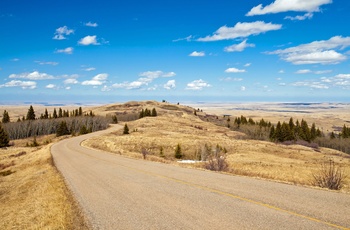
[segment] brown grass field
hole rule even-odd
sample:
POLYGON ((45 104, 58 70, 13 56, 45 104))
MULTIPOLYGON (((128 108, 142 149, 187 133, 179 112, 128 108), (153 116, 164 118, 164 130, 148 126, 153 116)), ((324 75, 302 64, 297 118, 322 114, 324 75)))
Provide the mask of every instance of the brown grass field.
MULTIPOLYGON (((317 173, 323 163, 332 160, 341 168, 347 177, 344 185, 340 192, 350 193, 350 156, 336 150, 321 148, 317 150, 303 146, 295 145, 286 146, 269 142, 241 139, 245 135, 204 121, 193 115, 193 108, 201 108, 204 112, 199 115, 209 114, 238 116, 243 115, 257 120, 263 118, 274 123, 278 121, 286 121, 290 118, 307 120, 310 125, 314 122, 325 131, 331 131, 349 122, 349 105, 330 106, 326 104, 318 105, 313 105, 307 108, 287 108, 283 105, 273 104, 242 104, 238 105, 220 104, 193 104, 192 107, 165 103, 151 102, 131 102, 124 104, 118 104, 90 107, 83 107, 84 111, 92 110, 96 115, 104 115, 138 113, 143 109, 157 109, 158 117, 146 117, 139 120, 127 122, 130 131, 130 135, 123 135, 122 131, 88 140, 82 144, 88 147, 98 148, 128 157, 142 158, 142 148, 148 152, 147 159, 186 167, 203 168, 203 162, 192 164, 179 163, 174 157, 175 147, 180 143, 185 159, 197 159, 205 145, 213 147, 219 145, 227 149, 227 159, 229 166, 227 173, 254 177, 305 186, 312 186, 313 174, 317 173), (163 148, 164 157, 160 156, 160 148, 163 148)), ((30 143, 33 139, 14 141, 14 146, 6 149, 0 149, 0 201, 1 205, 0 214, 0 229, 86 229, 83 218, 61 176, 53 165, 50 150, 52 143, 59 140, 54 136, 36 137, 41 146, 37 147, 26 147, 26 143, 30 143)), ((25 116, 29 106, 0 106, 0 116, 5 108, 9 113, 12 121, 16 121, 18 117, 25 116)), ((45 107, 33 105, 37 116, 44 112, 45 107)), ((80 106, 62 107, 62 109, 75 109, 80 106)), ((48 111, 52 113, 54 107, 49 107, 48 111)))
MULTIPOLYGON (((6 172, 11 174, 5 176, 0 174, 0 201, 1 205, 0 214, 1 219, 0 224, 0 229, 86 229, 83 219, 77 206, 74 201, 61 176, 53 165, 50 150, 51 144, 38 147, 25 147, 26 143, 30 143, 32 139, 27 140, 14 141, 15 146, 4 149, 0 149, 0 173, 6 172)), ((54 137, 50 137, 37 138, 38 143, 50 142, 54 137)))

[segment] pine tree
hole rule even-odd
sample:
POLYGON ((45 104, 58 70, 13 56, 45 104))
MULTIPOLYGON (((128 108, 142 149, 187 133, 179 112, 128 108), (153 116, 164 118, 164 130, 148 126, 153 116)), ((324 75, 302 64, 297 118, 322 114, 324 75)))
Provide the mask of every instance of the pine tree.
POLYGON ((315 123, 313 123, 310 131, 310 139, 312 140, 316 139, 317 135, 317 131, 316 128, 315 123))
POLYGON ((139 117, 140 119, 144 117, 145 115, 144 109, 142 109, 139 115, 139 117))
POLYGON ((180 144, 178 144, 175 149, 175 158, 177 159, 181 159, 183 157, 181 148, 180 144))
POLYGON ((282 127, 281 123, 279 122, 278 122, 276 127, 275 134, 275 139, 279 142, 283 142, 282 127))
POLYGON ((7 133, 0 123, 0 148, 7 147, 9 144, 9 137, 7 133))
POLYGON ((35 113, 33 108, 32 105, 31 105, 27 113, 26 119, 29 120, 35 120, 35 113))
POLYGON ((59 118, 63 117, 63 112, 61 108, 59 108, 58 116, 59 118))
POLYGON ((70 133, 68 129, 67 124, 65 121, 61 121, 61 122, 58 127, 56 133, 56 135, 57 137, 65 135, 69 135, 70 133))
POLYGON ((44 116, 43 117, 44 119, 48 119, 49 117, 49 115, 47 109, 45 108, 44 116))
POLYGON ((78 115, 81 116, 83 115, 83 112, 82 107, 79 107, 79 110, 78 115))
POLYGON ((3 113, 2 123, 6 123, 10 122, 10 117, 7 111, 5 109, 3 113))
POLYGON ((58 118, 57 112, 55 107, 53 113, 53 117, 54 119, 58 118))
POLYGON ((155 108, 153 108, 152 111, 151 116, 156 117, 157 116, 157 112, 155 108))
POLYGON ((123 132, 123 134, 129 134, 129 129, 127 125, 128 124, 125 124, 123 132))

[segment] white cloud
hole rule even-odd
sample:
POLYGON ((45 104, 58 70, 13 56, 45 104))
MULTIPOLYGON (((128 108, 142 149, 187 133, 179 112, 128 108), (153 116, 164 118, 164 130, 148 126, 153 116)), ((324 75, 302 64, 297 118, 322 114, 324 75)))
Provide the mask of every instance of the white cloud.
POLYGON ((286 72, 283 70, 279 70, 279 72, 277 73, 283 74, 286 72))
POLYGON ((313 73, 318 74, 324 74, 334 72, 331 70, 322 70, 320 71, 316 71, 313 73))
POLYGON ((65 80, 64 79, 64 84, 67 84, 65 85, 70 84, 78 84, 79 82, 74 78, 69 78, 65 80))
POLYGON ((262 4, 260 4, 252 8, 246 15, 247 16, 261 15, 275 13, 286 12, 290 11, 303 12, 319 12, 320 10, 320 6, 325 4, 329 4, 332 3, 332 0, 275 0, 274 2, 269 5, 265 6, 264 8, 262 4))
POLYGON ((87 71, 93 71, 97 69, 93 67, 89 67, 82 70, 87 71))
POLYGON ((252 66, 251 65, 251 63, 247 63, 243 66, 246 67, 252 66))
POLYGON ((96 38, 97 36, 95 35, 91 36, 89 35, 79 40, 78 44, 87 46, 88 45, 100 45, 100 43, 98 43, 96 38))
POLYGON ((189 55, 189 56, 194 57, 201 57, 205 56, 205 52, 201 51, 199 52, 195 51, 190 54, 189 55))
POLYGON ((184 41, 182 40, 191 41, 193 37, 191 34, 190 36, 183 38, 181 38, 173 40, 173 42, 184 41))
POLYGON ((246 89, 246 87, 245 86, 241 86, 240 90, 243 91, 247 90, 246 89))
POLYGON ((65 36, 69 35, 75 32, 74 31, 73 29, 70 29, 66 26, 62 26, 64 27, 60 27, 56 29, 55 34, 53 38, 53 39, 58 40, 63 40, 67 38, 65 36))
POLYGON ((69 90, 72 88, 69 86, 68 86, 64 89, 69 90))
POLYGON ((41 65, 51 65, 55 66, 59 64, 58 62, 48 62, 38 61, 34 61, 37 63, 41 65))
POLYGON ((164 88, 169 90, 172 89, 176 88, 176 81, 174 80, 170 80, 165 84, 164 84, 163 88, 164 86, 164 88))
POLYGON ((243 80, 243 78, 235 78, 228 77, 220 79, 220 81, 229 82, 238 82, 243 80))
POLYGON ((60 49, 56 50, 56 53, 59 53, 72 54, 74 49, 73 47, 68 47, 64 49, 60 49))
POLYGON ((47 84, 45 88, 49 89, 53 89, 56 88, 56 85, 52 84, 48 84, 48 86, 47 84))
POLYGON ((55 79, 55 77, 51 75, 44 73, 40 73, 37 71, 35 71, 31 73, 12 74, 9 77, 9 78, 20 79, 37 80, 40 80, 55 79))
POLYGON ((201 89, 211 87, 211 85, 201 79, 197 80, 195 80, 187 84, 187 85, 186 89, 189 90, 203 90, 201 89))
POLYGON ((255 44, 251 44, 247 43, 247 39, 245 39, 245 40, 238 44, 235 44, 224 48, 224 51, 227 52, 241 52, 247 48, 250 47, 255 47, 255 44))
POLYGON ((140 73, 139 76, 140 78, 135 81, 129 82, 117 83, 112 85, 113 88, 122 88, 130 90, 131 89, 138 89, 144 86, 148 86, 151 83, 156 79, 162 77, 166 78, 168 77, 172 77, 176 76, 176 73, 174 72, 167 72, 167 73, 157 70, 159 71, 148 71, 140 73))
POLYGON ((2 85, 0 85, 0 88, 7 87, 21 87, 23 89, 35 89, 37 84, 36 82, 32 81, 23 81, 17 80, 13 80, 11 81, 6 83, 2 85))
POLYGON ((246 70, 242 69, 233 68, 229 68, 224 71, 227 73, 242 73, 246 72, 246 70))
POLYGON ((21 60, 18 58, 13 58, 15 59, 11 59, 11 61, 16 62, 21 60))
POLYGON ((327 85, 320 82, 314 81, 302 81, 298 82, 292 83, 292 86, 303 87, 309 87, 315 89, 329 89, 329 85, 328 87, 327 85))
POLYGON ((105 83, 108 77, 108 74, 104 73, 103 74, 99 74, 94 77, 90 80, 84 81, 81 83, 82 85, 97 86, 101 85, 105 83))
POLYGON ((105 85, 104 85, 102 89, 101 90, 101 91, 106 92, 110 91, 111 89, 111 88, 105 85))
POLYGON ((296 70, 296 74, 303 74, 312 73, 312 71, 308 69, 302 69, 297 71, 296 70))
POLYGON ((84 24, 86 25, 84 26, 92 27, 96 27, 99 25, 96 23, 88 22, 84 24))
POLYGON ((227 27, 226 25, 219 28, 213 35, 204 37, 205 38, 199 38, 198 41, 213 41, 226 40, 238 38, 247 37, 252 35, 256 35, 270 31, 282 29, 282 25, 278 24, 266 23, 262 21, 257 21, 255 22, 242 22, 244 23, 239 22, 233 27, 227 27))
POLYGON ((293 21, 297 20, 302 21, 302 20, 311 19, 313 17, 313 13, 309 13, 311 12, 307 13, 303 15, 298 15, 294 17, 290 16, 287 16, 283 19, 288 19, 293 21))
POLYGON ((350 46, 350 37, 335 36, 327 40, 315 41, 310 43, 284 49, 277 50, 272 52, 268 52, 267 54, 276 54, 280 56, 283 60, 287 61, 297 65, 304 64, 337 64, 347 59, 345 55, 340 53, 335 50, 341 51, 350 46))

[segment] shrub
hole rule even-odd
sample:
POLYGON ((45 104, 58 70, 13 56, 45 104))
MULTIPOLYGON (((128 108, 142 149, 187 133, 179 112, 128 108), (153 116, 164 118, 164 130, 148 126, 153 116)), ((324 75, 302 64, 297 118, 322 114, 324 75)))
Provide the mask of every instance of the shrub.
POLYGON ((129 134, 129 129, 127 125, 128 124, 125 124, 123 132, 123 134, 129 134))
POLYGON ((313 180, 314 178, 313 185, 334 190, 339 190, 343 187, 344 183, 345 177, 344 173, 340 166, 336 166, 334 161, 330 159, 329 163, 323 163, 317 173, 313 174, 313 180))
POLYGON ((181 159, 183 156, 180 144, 178 144, 175 149, 175 158, 177 159, 181 159))
POLYGON ((214 153, 209 155, 207 162, 205 164, 205 168, 209 170, 216 171, 225 171, 227 170, 229 165, 228 164, 226 160, 226 149, 221 147, 222 146, 217 145, 213 151, 214 153))

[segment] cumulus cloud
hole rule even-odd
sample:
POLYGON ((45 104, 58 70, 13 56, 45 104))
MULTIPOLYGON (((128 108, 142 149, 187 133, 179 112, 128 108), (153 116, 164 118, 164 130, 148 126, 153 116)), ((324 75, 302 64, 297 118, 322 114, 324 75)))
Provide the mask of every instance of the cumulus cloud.
POLYGON ((292 63, 297 65, 304 64, 337 64, 347 59, 345 55, 339 52, 350 46, 350 37, 335 36, 327 40, 315 41, 310 43, 284 49, 277 50, 272 52, 267 52, 267 54, 276 54, 280 56, 284 60, 292 63))
POLYGON ((187 85, 186 89, 189 90, 203 90, 201 89, 211 87, 211 85, 201 79, 197 80, 195 80, 187 84, 187 85))
POLYGON ((97 42, 97 38, 96 38, 97 36, 95 35, 91 36, 89 35, 85 37, 80 39, 78 43, 78 44, 87 46, 88 45, 99 45, 101 44, 97 42))
POLYGON ((104 73, 100 74, 99 74, 95 76, 90 80, 83 81, 81 84, 83 85, 94 86, 99 86, 105 83, 108 77, 108 74, 104 73))
POLYGON ((64 84, 68 85, 69 84, 78 84, 79 82, 74 78, 69 78, 65 80, 64 79, 64 84))
POLYGON ((5 88, 10 87, 21 87, 23 89, 35 89, 37 85, 37 83, 33 81, 25 81, 17 80, 13 80, 11 81, 6 83, 2 85, 0 85, 0 88, 7 87, 5 88))
POLYGON ((246 70, 242 69, 233 68, 229 68, 224 71, 227 73, 242 73, 246 72, 246 70))
POLYGON ((56 54, 57 53, 72 54, 74 49, 73 47, 68 47, 64 49, 60 49, 56 50, 56 54))
POLYGON ((226 25, 221 27, 216 31, 215 31, 213 35, 204 37, 205 38, 199 38, 198 41, 203 41, 205 42, 210 41, 229 40, 231 39, 247 37, 252 35, 256 35, 270 31, 277 30, 281 30, 282 26, 283 25, 279 24, 266 23, 262 21, 257 21, 255 22, 242 22, 244 23, 239 22, 233 27, 227 27, 226 25))
POLYGON ((96 27, 99 25, 96 23, 88 22, 84 24, 86 25, 84 26, 92 27, 96 27))
POLYGON ((274 2, 269 5, 265 6, 264 8, 262 4, 260 4, 252 8, 246 15, 247 16, 261 15, 268 14, 286 12, 290 11, 303 12, 319 12, 320 10, 320 6, 332 3, 332 0, 306 0, 308 1, 302 0, 275 0, 274 2))
POLYGON ((251 44, 247 43, 247 39, 245 39, 245 40, 238 44, 235 44, 224 48, 224 51, 227 52, 241 52, 247 48, 250 47, 255 47, 255 44, 251 44))
POLYGON ((37 71, 36 71, 29 73, 13 74, 9 75, 9 78, 18 79, 38 80, 44 80, 51 79, 55 79, 55 77, 51 75, 45 73, 41 73, 37 71))
POLYGON ((139 77, 137 80, 130 82, 127 81, 122 83, 117 83, 112 85, 113 88, 121 88, 130 90, 133 89, 139 89, 145 86, 147 86, 151 83, 156 79, 161 77, 165 78, 177 76, 175 72, 165 72, 161 71, 157 70, 159 71, 149 71, 143 72, 139 74, 140 79, 139 77))
POLYGON ((307 13, 303 15, 298 15, 294 17, 290 16, 287 16, 283 19, 288 19, 293 21, 297 20, 300 21, 308 19, 311 19, 313 17, 313 13, 307 13))
POLYGON ((205 56, 205 52, 201 51, 199 52, 195 51, 190 54, 189 55, 189 56, 194 57, 201 57, 205 56))
POLYGON ((164 88, 169 90, 172 89, 176 88, 176 81, 174 80, 170 80, 165 84, 164 84, 163 88, 164 86, 164 88))
POLYGON ((309 87, 312 89, 328 89, 333 87, 334 88, 339 88, 343 89, 348 90, 350 89, 350 74, 339 74, 332 77, 322 77, 318 79, 317 79, 302 81, 295 82, 291 84, 292 86, 301 87, 309 87))
POLYGON ((245 86, 241 86, 240 90, 243 91, 247 90, 246 89, 246 87, 245 86))
POLYGON ((67 36, 75 32, 74 31, 73 29, 70 29, 66 26, 62 26, 64 27, 60 27, 56 29, 53 39, 58 40, 63 40, 67 38, 64 36, 67 36))
POLYGON ((56 85, 52 84, 48 84, 48 86, 47 84, 45 88, 49 89, 53 89, 56 88, 56 85))

